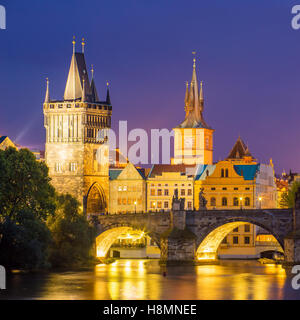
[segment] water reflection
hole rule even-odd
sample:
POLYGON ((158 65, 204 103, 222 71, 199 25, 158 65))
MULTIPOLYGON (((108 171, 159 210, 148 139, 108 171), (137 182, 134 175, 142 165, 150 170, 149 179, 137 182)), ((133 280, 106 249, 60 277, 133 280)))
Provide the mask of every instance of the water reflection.
POLYGON ((278 265, 261 265, 255 261, 224 261, 219 265, 208 265, 184 267, 176 267, 161 269, 157 260, 120 260, 110 265, 100 264, 96 266, 94 270, 81 272, 69 272, 42 274, 19 274, 10 276, 8 280, 8 290, 0 292, 0 298, 9 299, 115 299, 121 300, 156 299, 240 299, 300 299, 300 292, 292 289, 290 279, 283 268, 278 265), (164 269, 167 273, 166 278, 162 275, 164 269))

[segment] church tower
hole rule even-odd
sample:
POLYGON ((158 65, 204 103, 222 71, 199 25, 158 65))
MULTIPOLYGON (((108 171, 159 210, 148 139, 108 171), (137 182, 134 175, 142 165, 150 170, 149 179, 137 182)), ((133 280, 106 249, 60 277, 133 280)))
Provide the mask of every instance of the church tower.
POLYGON ((193 61, 193 71, 191 83, 186 82, 185 105, 185 113, 186 113, 184 121, 174 129, 174 157, 172 160, 172 164, 185 164, 189 165, 198 164, 213 164, 213 134, 214 130, 208 126, 203 117, 204 105, 203 83, 201 81, 199 90, 196 72, 196 58, 193 61))
POLYGON ((107 86, 107 97, 105 101, 100 101, 97 93, 94 76, 94 67, 91 71, 92 79, 90 83, 84 53, 85 43, 82 39, 82 52, 75 52, 75 38, 73 44, 73 52, 63 100, 54 100, 50 98, 49 80, 47 78, 47 86, 45 99, 43 107, 44 113, 44 124, 46 131, 46 137, 45 156, 53 186, 60 193, 69 193, 78 199, 83 206, 84 212, 88 214, 95 214, 107 211, 109 200, 109 160, 108 131, 111 125, 112 106, 110 100, 109 90, 107 86))

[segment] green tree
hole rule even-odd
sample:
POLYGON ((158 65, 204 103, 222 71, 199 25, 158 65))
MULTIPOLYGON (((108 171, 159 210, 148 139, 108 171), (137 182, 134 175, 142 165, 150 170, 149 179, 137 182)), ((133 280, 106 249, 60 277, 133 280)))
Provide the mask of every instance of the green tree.
POLYGON ((37 162, 33 154, 28 149, 22 149, 19 151, 11 147, 4 151, 0 150, 0 215, 3 217, 8 217, 13 220, 16 218, 16 215, 23 210, 29 210, 34 213, 38 217, 44 220, 55 211, 55 204, 54 199, 55 193, 54 189, 50 184, 50 179, 48 175, 48 168, 43 162, 37 162))
POLYGON ((56 214, 48 219, 48 225, 52 234, 53 241, 51 246, 50 255, 50 261, 53 267, 75 267, 87 265, 91 258, 91 250, 94 243, 96 233, 94 227, 90 225, 85 216, 80 211, 79 207, 80 205, 78 201, 70 195, 61 195, 57 196, 57 205, 56 214))
POLYGON ((295 180, 287 192, 283 193, 280 203, 280 206, 283 208, 287 208, 285 207, 292 208, 293 208, 295 204, 295 195, 300 187, 300 182, 295 180))
POLYGON ((0 263, 8 268, 27 268, 31 269, 44 267, 48 265, 48 249, 50 244, 51 236, 50 232, 46 224, 46 219, 55 212, 55 193, 54 189, 50 184, 50 179, 48 176, 48 167, 43 163, 37 162, 33 154, 28 149, 23 149, 19 151, 13 148, 9 148, 4 151, 0 149, 0 263))

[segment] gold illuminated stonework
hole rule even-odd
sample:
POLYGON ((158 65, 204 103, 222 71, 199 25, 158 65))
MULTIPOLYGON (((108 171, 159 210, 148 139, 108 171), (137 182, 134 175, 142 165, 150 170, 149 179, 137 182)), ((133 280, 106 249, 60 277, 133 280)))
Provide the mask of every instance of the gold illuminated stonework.
POLYGON ((109 154, 107 132, 111 125, 111 119, 112 107, 109 101, 99 101, 93 78, 90 84, 86 67, 84 53, 77 53, 74 49, 63 101, 50 100, 49 83, 47 79, 47 91, 44 106, 44 124, 46 131, 45 159, 49 169, 49 174, 52 180, 52 184, 59 193, 69 193, 77 198, 82 204, 85 211, 89 214, 105 212, 108 210, 109 196, 109 166, 108 162, 109 154))

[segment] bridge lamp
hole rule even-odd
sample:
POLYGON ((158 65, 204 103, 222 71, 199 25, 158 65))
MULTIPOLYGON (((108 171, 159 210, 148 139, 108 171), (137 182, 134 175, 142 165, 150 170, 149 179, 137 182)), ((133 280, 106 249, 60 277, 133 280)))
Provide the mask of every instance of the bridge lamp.
POLYGON ((137 201, 134 202, 135 208, 135 212, 136 214, 136 209, 137 201))
POLYGON ((259 202, 259 207, 261 210, 262 198, 262 197, 260 197, 258 198, 259 202))

